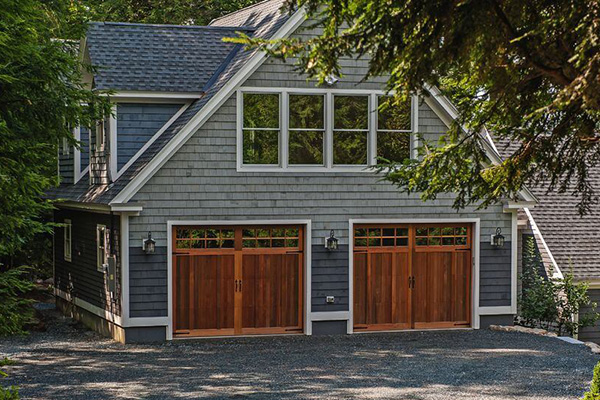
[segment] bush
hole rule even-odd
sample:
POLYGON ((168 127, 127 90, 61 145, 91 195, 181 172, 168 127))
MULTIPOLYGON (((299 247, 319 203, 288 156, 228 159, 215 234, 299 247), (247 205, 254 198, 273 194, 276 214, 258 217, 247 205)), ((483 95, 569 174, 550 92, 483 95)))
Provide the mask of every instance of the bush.
POLYGON ((597 304, 590 301, 588 294, 589 285, 584 282, 575 282, 572 272, 567 273, 562 279, 548 278, 541 275, 543 268, 532 236, 529 240, 524 240, 523 257, 522 292, 519 298, 519 322, 525 326, 556 330, 559 335, 567 334, 573 336, 577 334, 580 328, 594 325, 600 319, 600 315, 596 311, 597 304), (590 311, 583 312, 587 307, 590 311))
POLYGON ((23 298, 22 296, 32 290, 34 286, 27 277, 30 271, 29 267, 17 267, 0 273, 0 336, 5 336, 27 333, 24 329, 25 325, 32 322, 33 318, 32 300, 23 298))
POLYGON ((594 367, 593 377, 589 391, 584 394, 583 400, 600 400, 600 362, 594 367))
MULTIPOLYGON (((5 388, 2 386, 0 386, 0 400, 16 400, 20 399, 18 391, 18 387, 12 386, 5 388)), ((0 367, 12 364, 14 363, 10 360, 4 357, 4 360, 0 360, 0 367)), ((0 368, 0 377, 4 378, 7 377, 7 373, 0 368)))

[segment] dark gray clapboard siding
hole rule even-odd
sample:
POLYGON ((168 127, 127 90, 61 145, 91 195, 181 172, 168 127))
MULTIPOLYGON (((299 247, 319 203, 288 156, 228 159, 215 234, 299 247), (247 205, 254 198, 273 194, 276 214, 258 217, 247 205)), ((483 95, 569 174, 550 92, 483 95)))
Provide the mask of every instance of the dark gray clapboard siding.
POLYGON ((117 108, 117 162, 119 171, 164 124, 182 107, 180 104, 160 104, 128 103, 118 103, 117 108))
POLYGON ((136 247, 130 247, 129 251, 130 303, 130 317, 152 317, 167 316, 168 303, 167 296, 167 248, 162 246, 157 246, 154 254, 148 255, 143 252, 141 245, 136 247))
MULTIPOLYGON (((593 326, 581 329, 579 333, 578 339, 584 341, 591 341, 596 343, 600 343, 600 321, 593 326)), ((591 301, 597 303, 595 304, 600 305, 600 289, 589 289, 588 292, 591 301)), ((586 307, 581 310, 581 314, 592 311, 590 307, 586 307)), ((595 311, 600 311, 600 308, 595 311)))
POLYGON ((120 283, 121 277, 119 246, 119 216, 115 214, 111 220, 111 215, 69 210, 56 210, 55 215, 55 222, 62 223, 66 219, 71 219, 72 229, 72 262, 64 260, 64 228, 60 227, 55 229, 55 284, 57 288, 91 304, 119 315, 121 314, 120 293, 120 283), (97 271, 97 259, 96 228, 97 224, 103 224, 109 229, 113 228, 113 235, 112 244, 117 255, 117 291, 112 298, 107 289, 105 273, 97 271))
POLYGON ((510 306, 511 302, 511 242, 507 240, 502 248, 495 248, 489 242, 481 241, 480 246, 480 306, 510 306))
POLYGON ((325 311, 348 311, 349 297, 349 275, 348 245, 340 245, 337 251, 330 251, 324 248, 324 245, 313 244, 312 249, 312 290, 311 297, 312 311, 318 312, 325 311), (335 302, 332 304, 326 304, 326 296, 335 296, 335 302))
POLYGON ((80 157, 81 161, 80 166, 82 173, 89 164, 89 156, 90 148, 89 143, 90 139, 89 134, 89 129, 81 126, 80 131, 80 157))

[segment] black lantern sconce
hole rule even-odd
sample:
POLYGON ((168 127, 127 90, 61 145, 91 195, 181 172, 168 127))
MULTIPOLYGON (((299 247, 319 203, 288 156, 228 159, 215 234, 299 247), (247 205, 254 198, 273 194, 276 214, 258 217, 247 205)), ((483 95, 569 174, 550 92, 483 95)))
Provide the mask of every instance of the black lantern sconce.
POLYGON ((503 247, 505 242, 505 238, 504 237, 501 233, 501 228, 498 227, 495 234, 491 235, 491 245, 495 247, 503 247))
POLYGON ((337 250, 338 248, 338 240, 334 235, 334 230, 330 230, 330 236, 326 238, 325 239, 325 248, 328 250, 337 250))
POLYGON ((142 247, 143 251, 147 254, 154 254, 156 242, 153 240, 151 236, 151 232, 148 232, 148 236, 146 240, 145 238, 143 241, 142 247))

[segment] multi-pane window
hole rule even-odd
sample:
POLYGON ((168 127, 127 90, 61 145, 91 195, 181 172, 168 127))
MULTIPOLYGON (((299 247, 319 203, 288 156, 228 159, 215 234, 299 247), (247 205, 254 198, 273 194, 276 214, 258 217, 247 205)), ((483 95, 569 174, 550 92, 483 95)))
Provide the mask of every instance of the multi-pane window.
POLYGON ((243 164, 268 165, 277 165, 279 161, 280 114, 280 100, 278 94, 264 94, 244 93, 243 98, 243 164))
POLYGON ((334 101, 333 150, 333 163, 336 165, 366 165, 368 162, 369 100, 369 96, 341 96, 335 95, 334 101))
POLYGON ((283 89, 263 92, 259 89, 240 91, 240 103, 238 147, 239 166, 290 169, 307 168, 360 169, 373 164, 379 158, 394 161, 402 161, 411 157, 411 135, 414 131, 411 101, 399 103, 377 92, 354 93, 350 91, 330 92, 317 90, 283 89))
POLYGON ((108 231, 105 225, 97 225, 96 235, 97 251, 97 270, 101 272, 105 272, 105 267, 107 263, 109 247, 108 235, 108 231))
POLYGON ((410 157, 410 149, 411 133, 412 129, 411 124, 411 102, 396 103, 392 97, 384 96, 378 96, 379 103, 377 123, 377 156, 383 159, 391 161, 402 161, 410 157))
POLYGON ((72 259, 72 224, 70 219, 65 219, 64 222, 64 260, 70 262, 72 259))
POLYGON ((324 139, 325 132, 324 95, 289 95, 289 165, 323 165, 324 159, 324 139))

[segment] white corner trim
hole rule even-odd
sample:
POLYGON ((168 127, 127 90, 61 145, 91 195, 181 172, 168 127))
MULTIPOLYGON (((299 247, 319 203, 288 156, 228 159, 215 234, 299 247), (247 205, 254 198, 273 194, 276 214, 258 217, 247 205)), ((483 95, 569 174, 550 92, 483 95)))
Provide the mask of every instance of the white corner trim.
POLYGON ((173 340, 173 263, 172 232, 174 226, 191 225, 214 225, 229 226, 233 225, 237 226, 250 225, 301 225, 305 226, 305 247, 304 266, 305 270, 304 275, 305 282, 304 283, 304 333, 312 336, 311 300, 312 284, 312 221, 309 219, 280 219, 274 220, 266 219, 264 220, 185 220, 180 221, 176 220, 167 220, 167 259, 168 303, 167 318, 168 322, 166 336, 166 340, 173 340))
POLYGON ((54 294, 59 297, 91 313, 117 325, 122 326, 122 319, 121 317, 79 298, 73 296, 57 288, 54 289, 54 294))
POLYGON ((129 215, 123 212, 120 216, 119 236, 120 236, 120 253, 121 258, 120 262, 121 266, 121 309, 124 322, 128 322, 130 313, 129 294, 129 285, 130 281, 129 272, 129 215))
MULTIPOLYGON (((253 73, 264 61, 267 57, 266 52, 258 51, 251 58, 202 108, 169 142, 125 188, 114 198, 113 202, 118 203, 125 203, 131 199, 135 194, 173 155, 218 108, 227 100, 249 75, 253 73)), ((302 6, 295 14, 286 21, 274 35, 272 39, 284 38, 297 29, 305 19, 306 12, 302 6)))
MULTIPOLYGON (((109 120, 109 137, 104 140, 110 141, 108 146, 109 150, 109 158, 108 162, 109 166, 110 178, 111 182, 115 182, 117 175, 117 162, 118 158, 117 137, 117 104, 113 103, 111 113, 109 120)), ((105 145, 106 148, 106 142, 105 145)))
POLYGON ((511 308, 511 313, 516 315, 517 311, 517 288, 518 284, 517 280, 518 276, 518 219, 518 210, 512 210, 511 227, 511 308))
POLYGON ((413 219, 409 218, 393 219, 387 219, 377 218, 375 219, 349 219, 349 277, 349 317, 347 325, 347 333, 350 334, 354 333, 353 328, 354 280, 353 282, 354 268, 353 263, 354 257, 353 250, 353 238, 354 225, 359 224, 398 224, 441 223, 468 223, 473 224, 472 268, 472 293, 471 300, 472 304, 471 308, 472 312, 472 329, 480 329, 480 311, 484 307, 479 307, 480 287, 480 238, 481 222, 480 218, 421 218, 413 219))
POLYGON ((523 208, 529 220, 533 232, 535 236, 539 237, 551 261, 555 271, 552 278, 562 279, 563 275, 555 260, 549 247, 545 241, 542 234, 537 225, 529 209, 527 208, 523 208))
MULTIPOLYGON (((119 178, 155 141, 176 121, 179 117, 191 104, 190 102, 187 102, 154 134, 131 158, 121 169, 116 172, 115 180, 119 178)), ((117 168, 116 165, 115 163, 115 168, 117 168)))

